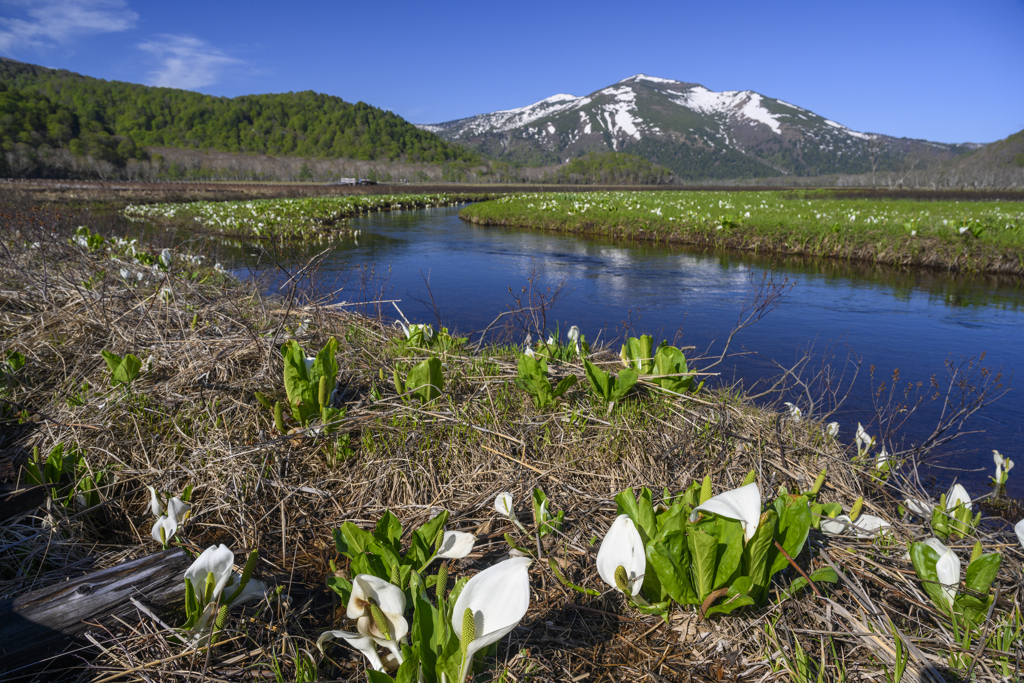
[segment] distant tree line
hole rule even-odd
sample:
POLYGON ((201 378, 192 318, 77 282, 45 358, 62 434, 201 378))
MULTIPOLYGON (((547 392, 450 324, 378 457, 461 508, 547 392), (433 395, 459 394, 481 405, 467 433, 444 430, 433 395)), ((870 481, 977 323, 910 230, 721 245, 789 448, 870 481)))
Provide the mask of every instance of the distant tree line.
POLYGON ((62 70, 54 70, 0 58, 0 98, 0 136, 4 153, 4 175, 45 176, 67 169, 53 168, 54 164, 67 166, 66 154, 51 152, 57 148, 122 170, 129 159, 146 160, 145 147, 157 146, 269 155, 440 163, 459 161, 470 163, 479 161, 479 155, 449 143, 431 133, 420 130, 397 115, 363 103, 351 104, 337 97, 308 92, 243 96, 234 98, 216 97, 188 91, 101 80, 62 70))
POLYGON ((674 182, 672 171, 632 154, 609 152, 592 152, 574 159, 555 170, 544 175, 542 182, 566 184, 656 185, 674 182))

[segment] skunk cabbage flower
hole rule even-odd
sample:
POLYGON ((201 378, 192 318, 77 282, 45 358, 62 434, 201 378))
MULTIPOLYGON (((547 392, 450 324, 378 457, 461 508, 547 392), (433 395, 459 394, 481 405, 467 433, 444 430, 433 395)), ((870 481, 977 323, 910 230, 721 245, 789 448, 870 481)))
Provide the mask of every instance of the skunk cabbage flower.
POLYGON ((163 268, 169 269, 173 261, 172 252, 166 248, 161 251, 159 258, 160 263, 165 267, 163 268))
POLYGON ((965 489, 961 484, 957 483, 952 486, 947 494, 946 507, 947 510, 953 510, 961 502, 966 510, 972 510, 972 501, 965 489))
POLYGON ((340 638, 363 654, 369 662, 372 668, 378 671, 385 671, 384 666, 376 650, 376 645, 370 637, 355 633, 337 630, 323 632, 317 641, 317 648, 324 653, 324 644, 331 640, 340 638))
POLYGON ((939 539, 932 537, 922 542, 938 553, 939 558, 936 564, 936 572, 938 580, 947 599, 947 607, 951 609, 955 598, 960 579, 960 561, 953 551, 942 543, 939 539))
POLYGON ((695 522, 698 518, 700 512, 712 513, 730 519, 739 520, 744 530, 745 541, 749 541, 753 536, 760 522, 761 510, 761 495, 757 483, 751 483, 736 489, 728 491, 713 497, 694 509, 690 516, 690 521, 695 522))
POLYGON ((403 615, 405 611, 405 596, 402 590, 389 582, 372 575, 362 574, 356 576, 352 583, 352 591, 345 615, 350 619, 356 620, 358 632, 391 651, 399 663, 403 661, 398 643, 410 633, 408 623, 403 615))
POLYGON ((1014 530, 1020 543, 1024 548, 1024 520, 1020 520, 1014 527, 1014 530))
POLYGON ((163 507, 159 500, 155 487, 147 485, 146 487, 150 492, 151 496, 150 505, 150 509, 154 516, 158 517, 163 514, 163 507))
POLYGON ((224 589, 231 580, 234 561, 234 553, 226 546, 222 544, 218 546, 210 546, 200 555, 185 573, 185 578, 191 582, 197 595, 203 594, 202 602, 215 602, 221 595, 224 589), (213 583, 212 592, 206 593, 206 587, 211 575, 213 583))
POLYGON ((889 464, 890 457, 883 445, 883 447, 880 452, 876 455, 875 468, 879 470, 883 470, 889 464))
POLYGON ((868 435, 866 431, 860 423, 858 425, 855 440, 857 445, 858 453, 862 453, 868 450, 874 444, 874 438, 868 435))
POLYGON ((1004 458, 997 450, 993 450, 993 458, 996 470, 994 480, 997 485, 1005 483, 1007 477, 1014 464, 1013 461, 1008 458, 1004 458))
POLYGON ((572 325, 568 331, 567 335, 568 339, 575 347, 576 354, 581 356, 581 346, 579 341, 580 337, 580 332, 578 326, 572 325))
POLYGON ((831 422, 826 425, 826 433, 829 437, 834 438, 838 435, 839 427, 839 422, 831 422))
POLYGON ((476 536, 470 533, 455 531, 445 531, 442 542, 437 557, 448 559, 460 559, 471 553, 476 541, 476 536))
POLYGON ((827 535, 831 535, 835 536, 844 534, 852 523, 852 521, 849 516, 844 514, 834 518, 822 519, 820 523, 820 530, 827 535))
POLYGON ((494 501, 494 508, 498 513, 510 518, 515 516, 513 504, 513 499, 511 494, 507 492, 504 492, 497 495, 494 501))
POLYGON ((524 617, 529 607, 530 590, 528 569, 533 560, 525 557, 514 557, 498 563, 473 576, 466 584, 455 603, 452 615, 452 626, 463 645, 463 660, 460 681, 464 681, 476 652, 498 641, 511 631, 524 617))
POLYGON ((914 514, 924 518, 931 516, 934 506, 927 502, 921 500, 908 498, 903 501, 906 508, 914 514))
MULTIPOLYGON (((184 522, 190 511, 191 505, 175 497, 168 502, 167 515, 161 516, 153 526, 151 534, 154 539, 165 547, 175 535, 180 521, 184 522)), ((151 509, 156 509, 160 506, 158 500, 155 508, 151 500, 151 509)), ((155 493, 153 499, 156 500, 155 493)))
POLYGON ((856 521, 852 523, 852 529, 858 538, 867 538, 872 537, 891 528, 891 524, 885 519, 875 516, 867 514, 860 514, 856 521))
POLYGON ((801 421, 802 413, 800 409, 794 404, 790 402, 783 403, 788 407, 789 411, 789 415, 792 420, 797 423, 801 421))
POLYGON ((629 597, 637 596, 641 588, 646 568, 645 549, 641 538, 631 518, 625 514, 621 514, 614 521, 601 544, 596 560, 597 568, 600 576, 609 585, 629 597))

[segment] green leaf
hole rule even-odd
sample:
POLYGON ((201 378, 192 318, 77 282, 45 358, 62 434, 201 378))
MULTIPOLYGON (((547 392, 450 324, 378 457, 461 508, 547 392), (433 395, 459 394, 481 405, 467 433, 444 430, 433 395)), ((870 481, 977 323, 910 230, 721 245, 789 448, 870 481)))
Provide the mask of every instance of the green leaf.
POLYGON ((575 375, 569 375, 560 380, 554 390, 552 396, 555 398, 562 396, 566 391, 577 383, 578 379, 575 375))
POLYGON ((440 396, 444 386, 442 371, 442 365, 439 359, 433 357, 419 363, 410 370, 405 382, 405 392, 411 392, 413 396, 419 399, 421 403, 429 403, 440 396))
POLYGON ((592 390, 595 395, 606 403, 611 400, 611 389, 609 385, 609 374, 586 359, 584 359, 584 364, 585 374, 592 390))
POLYGON ((405 557, 405 562, 413 564, 418 568, 424 564, 433 553, 434 543, 439 530, 443 529, 449 518, 448 510, 443 511, 420 527, 412 533, 410 547, 405 557))
POLYGON ((690 568, 692 563, 685 530, 685 517, 683 517, 683 523, 671 530, 663 526, 658 538, 646 547, 646 555, 648 563, 648 570, 656 573, 664 590, 679 604, 699 604, 699 599, 691 577, 690 568))
POLYGON ((400 549, 399 541, 400 541, 403 531, 402 525, 399 519, 388 510, 386 510, 377 523, 373 536, 381 543, 390 546, 396 550, 400 549))
POLYGON ((311 383, 310 372, 306 369, 305 353, 296 340, 289 340, 281 348, 284 363, 283 372, 285 387, 288 398, 288 404, 294 419, 303 427, 308 426, 310 419, 320 413, 317 399, 318 387, 311 383))
POLYGON ((121 363, 122 360, 120 356, 112 352, 105 350, 101 350, 101 354, 106 362, 108 369, 112 375, 116 372, 121 363))
POLYGON ((369 683, 395 683, 395 679, 385 673, 377 671, 371 668, 367 668, 366 671, 369 683))
MULTIPOLYGON (((654 375, 680 375, 688 372, 685 356, 679 349, 664 344, 659 347, 654 359, 654 375)), ((693 380, 693 375, 669 376, 658 377, 652 381, 664 389, 677 393, 685 393, 689 388, 693 380)))
POLYGON ((965 582, 969 590, 986 596, 998 573, 1002 559, 1000 553, 991 553, 983 555, 969 564, 966 571, 965 582))
POLYGON ((694 572, 695 586, 700 603, 714 590, 716 563, 716 557, 718 546, 718 539, 703 530, 693 529, 687 536, 692 562, 692 571, 694 572))
POLYGON ((138 375, 141 369, 142 363, 135 355, 131 354, 125 355, 117 369, 112 374, 112 386, 122 382, 126 386, 131 384, 138 375))
POLYGON ((633 369, 623 369, 618 374, 614 382, 614 387, 611 393, 611 400, 617 402, 624 398, 634 386, 638 380, 638 375, 633 369))
MULTIPOLYGON (((781 496, 773 503, 778 516, 775 539, 794 560, 798 557, 807 539, 811 523, 811 513, 806 496, 781 496)), ((768 551, 769 580, 776 573, 789 566, 789 560, 772 544, 768 551)))
POLYGON ((361 529, 350 521, 346 521, 341 526, 334 529, 332 533, 335 541, 336 549, 339 553, 351 559, 365 551, 375 540, 372 534, 361 529))
POLYGON ((753 536, 745 546, 742 566, 744 573, 752 578, 753 584, 753 596, 758 604, 765 604, 771 579, 769 572, 769 550, 777 551, 774 547, 775 530, 778 516, 774 510, 768 510, 762 514, 758 527, 753 536))
POLYGON ((735 610, 745 606, 755 604, 755 600, 748 595, 752 585, 751 578, 744 576, 736 578, 730 586, 724 600, 714 605, 707 610, 705 614, 706 618, 716 614, 728 614, 735 610))
POLYGON ((569 581, 560 571, 554 558, 549 556, 549 567, 557 580, 565 586, 573 590, 592 596, 599 596, 601 592, 594 590, 581 587, 569 581))
POLYGON ((342 577, 331 574, 327 577, 325 581, 326 586, 337 593, 340 596, 342 605, 347 605, 352 592, 352 585, 349 581, 342 577))

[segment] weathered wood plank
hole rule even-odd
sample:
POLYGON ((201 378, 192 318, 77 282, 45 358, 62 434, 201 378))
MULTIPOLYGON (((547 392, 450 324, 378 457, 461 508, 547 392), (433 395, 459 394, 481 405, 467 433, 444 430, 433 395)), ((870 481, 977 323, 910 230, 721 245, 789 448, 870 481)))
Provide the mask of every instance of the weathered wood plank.
POLYGON ((89 626, 84 620, 94 622, 113 616, 125 617, 137 611, 130 601, 132 597, 157 608, 170 606, 184 600, 184 572, 192 562, 182 549, 170 549, 48 587, 32 591, 15 598, 0 602, 0 672, 22 667, 60 653, 70 644, 76 643, 89 626))

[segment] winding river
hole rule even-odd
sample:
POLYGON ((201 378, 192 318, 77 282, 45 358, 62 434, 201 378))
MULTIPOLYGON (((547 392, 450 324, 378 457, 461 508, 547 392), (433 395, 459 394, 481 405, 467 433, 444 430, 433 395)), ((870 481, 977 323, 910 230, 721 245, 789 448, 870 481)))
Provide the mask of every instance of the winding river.
MULTIPOLYGON (((620 340, 625 333, 646 334, 703 352, 718 354, 764 272, 787 286, 787 293, 769 313, 737 334, 730 349, 735 354, 718 367, 721 382, 742 381, 747 389, 810 353, 809 374, 827 358, 839 376, 845 393, 857 358, 861 368, 846 401, 830 419, 841 423, 840 438, 852 443, 858 421, 877 434, 873 401, 880 381, 888 393, 894 370, 899 370, 899 396, 906 384, 921 382, 927 394, 933 376, 944 393, 948 383, 947 363, 984 356, 983 365, 994 372, 1002 368, 1004 383, 1015 368, 1024 369, 1024 284, 1019 280, 891 270, 864 265, 734 253, 725 254, 593 240, 546 233, 478 227, 459 220, 456 208, 376 214, 352 220, 351 227, 362 232, 357 239, 344 239, 326 254, 318 273, 318 285, 339 301, 359 302, 374 297, 401 300, 396 304, 410 321, 437 323, 431 297, 445 324, 464 333, 482 330, 515 302, 509 288, 519 293, 533 274, 542 291, 565 282, 562 296, 548 313, 548 327, 578 325, 590 342, 620 340)), ((975 496, 988 492, 993 448, 1023 465, 1011 474, 1007 489, 1012 496, 1024 496, 1024 397, 1015 388, 973 416, 964 427, 970 433, 932 454, 921 480, 936 491, 957 476, 975 496)), ((938 419, 942 401, 927 404, 910 417, 888 445, 890 450, 925 439, 938 419)), ((256 248, 235 249, 234 271, 244 274, 256 261, 256 248)), ((284 265, 297 264, 326 247, 308 246, 284 255, 284 265)), ((807 410, 807 398, 794 391, 785 397, 807 410)), ((386 316, 398 315, 390 303, 382 309, 386 316)))

